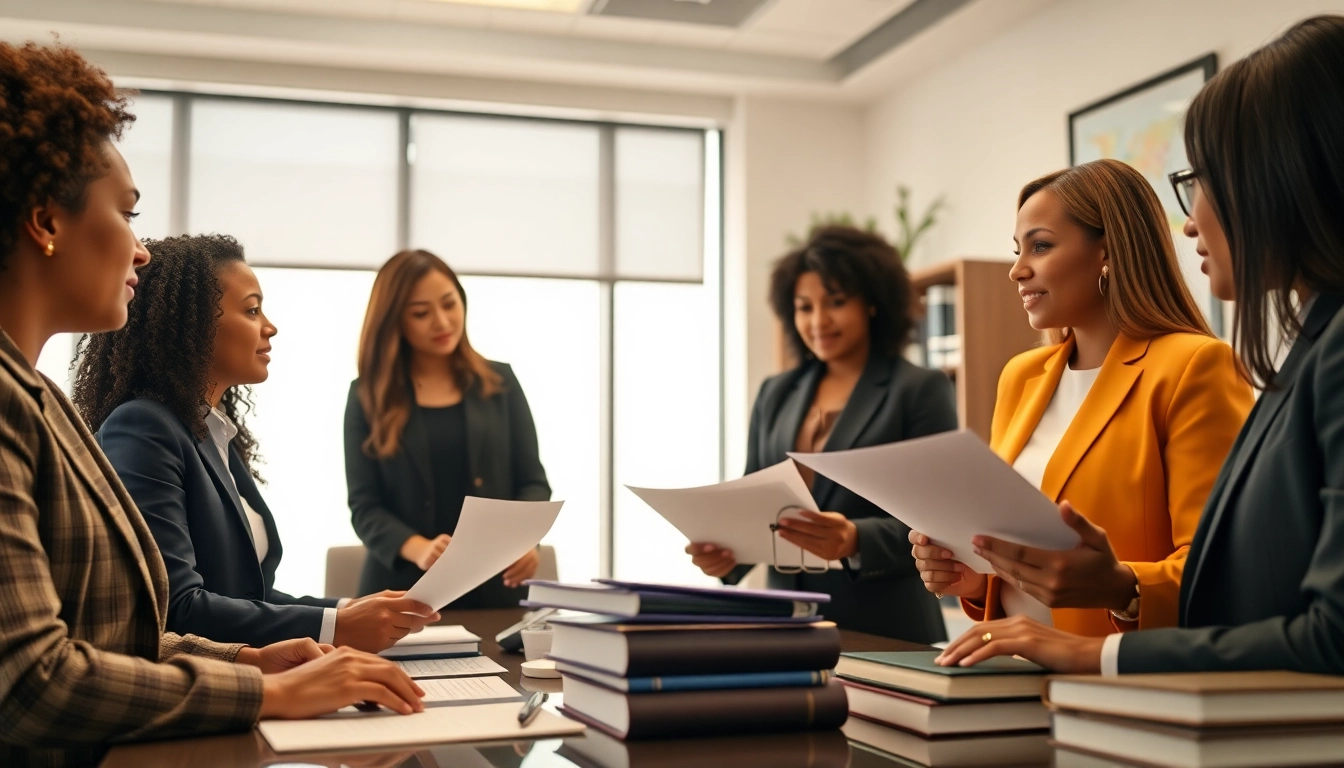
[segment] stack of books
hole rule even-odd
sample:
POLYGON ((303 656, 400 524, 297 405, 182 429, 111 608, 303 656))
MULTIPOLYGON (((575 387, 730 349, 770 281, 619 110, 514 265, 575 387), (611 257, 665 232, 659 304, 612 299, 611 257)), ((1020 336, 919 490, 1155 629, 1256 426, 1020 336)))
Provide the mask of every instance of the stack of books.
POLYGON ((933 663, 938 651, 845 653, 835 668, 847 689, 851 717, 844 729, 849 738, 882 752, 927 766, 1017 765, 1051 760, 1048 739, 1049 715, 1040 698, 1046 671, 1033 663, 1011 658, 992 659, 970 668, 942 667, 933 663))
POLYGON ((830 675, 840 653, 840 636, 835 624, 819 620, 818 607, 829 599, 825 594, 721 588, 698 588, 627 582, 603 581, 591 584, 530 582, 528 606, 544 606, 589 612, 585 615, 549 620, 555 632, 549 656, 564 680, 562 712, 618 739, 648 739, 834 729, 846 722, 848 707, 844 687, 830 675))
POLYGON ((1052 712, 1052 733, 1057 749, 1057 766, 1109 765, 1113 759, 1129 764, 1175 768, 1227 768, 1246 766, 1276 766, 1337 765, 1344 761, 1344 678, 1277 671, 1263 672, 1141 674, 1114 677, 1058 676, 1048 680, 1045 699, 1052 712))

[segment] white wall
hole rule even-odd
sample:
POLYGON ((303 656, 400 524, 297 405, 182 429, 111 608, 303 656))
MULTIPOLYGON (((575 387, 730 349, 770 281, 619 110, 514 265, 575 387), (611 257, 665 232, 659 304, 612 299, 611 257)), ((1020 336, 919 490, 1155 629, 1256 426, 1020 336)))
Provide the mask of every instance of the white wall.
POLYGON ((1291 23, 1316 13, 1344 12, 1344 0, 1065 0, 1010 28, 948 64, 925 73, 874 104, 866 116, 865 204, 887 222, 897 183, 911 186, 917 210, 938 194, 946 194, 950 204, 939 223, 912 255, 915 266, 966 256, 994 256, 1010 259, 1016 195, 1021 186, 1035 177, 1068 165, 1067 113, 1214 50, 1223 67, 1275 36, 1291 23))
POLYGON ((749 408, 763 379, 774 372, 774 318, 766 303, 769 277, 773 262, 785 252, 787 234, 805 235, 813 212, 858 212, 863 206, 863 111, 854 107, 749 97, 738 98, 732 120, 725 132, 726 217, 725 285, 725 379, 727 390, 725 421, 725 460, 730 478, 739 475, 744 465, 749 408))

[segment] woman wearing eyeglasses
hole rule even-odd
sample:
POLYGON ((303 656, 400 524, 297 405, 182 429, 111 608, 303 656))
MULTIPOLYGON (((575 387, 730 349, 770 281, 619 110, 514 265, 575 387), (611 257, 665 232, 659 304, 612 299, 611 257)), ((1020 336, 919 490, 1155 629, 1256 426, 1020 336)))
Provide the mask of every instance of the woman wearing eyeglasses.
POLYGON ((1036 550, 983 535, 975 540, 978 552, 994 567, 994 574, 976 574, 917 531, 910 538, 928 590, 960 597, 967 614, 978 621, 1023 615, 1074 633, 1098 637, 1131 629, 1175 625, 1183 565, 1209 490, 1253 402, 1250 388, 1240 377, 1231 347, 1212 336, 1182 279, 1166 217, 1152 188, 1138 171, 1115 160, 1101 160, 1047 175, 1027 185, 1020 193, 1016 235, 1019 256, 1011 271, 1032 327, 1049 332, 1053 344, 1018 355, 1002 371, 993 422, 991 448, 1060 507, 1063 520, 1079 534, 1080 544, 1067 551, 1036 550))
POLYGON ((1181 590, 1179 627, 1086 639, 1019 618, 979 625, 947 647, 940 663, 969 665, 995 655, 1018 654, 1060 671, 1102 674, 1269 669, 1344 675, 1344 196, 1344 16, 1320 16, 1302 22, 1210 80, 1189 107, 1184 140, 1194 171, 1173 176, 1188 217, 1184 234, 1195 238, 1214 296, 1236 302, 1236 340, 1249 375, 1263 392, 1214 486, 1190 550, 1181 590), (1292 348, 1276 368, 1277 330, 1292 348))
MULTIPOLYGON (((801 364, 764 382, 753 409, 748 438, 747 474, 784 461, 788 451, 834 451, 889 443, 955 429, 957 425, 951 382, 941 372, 922 369, 902 359, 901 353, 912 326, 910 281, 894 248, 879 236, 850 227, 831 226, 816 231, 807 244, 780 259, 771 278, 770 301, 801 364)), ((771 568, 768 583, 773 588, 810 590, 832 595, 825 614, 844 628, 922 643, 939 642, 947 637, 937 600, 924 589, 906 545, 907 528, 874 505, 831 481, 800 468, 821 511, 804 511, 781 519, 781 539, 821 558, 840 561, 845 569, 819 573, 786 573, 771 568)), ((738 566, 732 552, 708 542, 693 542, 686 550, 705 574, 736 582, 749 567, 738 566)))

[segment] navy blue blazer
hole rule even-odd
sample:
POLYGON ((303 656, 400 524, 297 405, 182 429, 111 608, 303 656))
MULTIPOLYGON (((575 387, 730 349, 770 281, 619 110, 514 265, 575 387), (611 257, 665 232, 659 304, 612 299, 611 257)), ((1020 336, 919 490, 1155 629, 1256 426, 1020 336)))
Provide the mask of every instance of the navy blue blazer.
POLYGON ((275 571, 282 557, 282 547, 274 519, 236 449, 230 446, 230 467, 226 468, 212 439, 199 440, 166 405, 147 399, 136 399, 118 406, 97 432, 97 440, 150 527, 167 568, 171 590, 167 629, 175 633, 200 635, 219 642, 240 642, 255 646, 301 637, 319 638, 324 608, 336 606, 336 599, 291 596, 274 588, 275 571), (260 565, 240 496, 263 518, 269 543, 268 553, 260 565))

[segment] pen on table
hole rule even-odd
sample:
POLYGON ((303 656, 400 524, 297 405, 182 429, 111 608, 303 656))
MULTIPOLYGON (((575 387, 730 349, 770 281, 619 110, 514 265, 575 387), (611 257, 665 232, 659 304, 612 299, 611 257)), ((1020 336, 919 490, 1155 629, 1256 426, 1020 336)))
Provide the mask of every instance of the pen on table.
POLYGON ((518 714, 518 721, 521 726, 526 726, 540 709, 541 705, 547 701, 549 697, 547 693, 539 692, 534 692, 527 700, 518 714))

